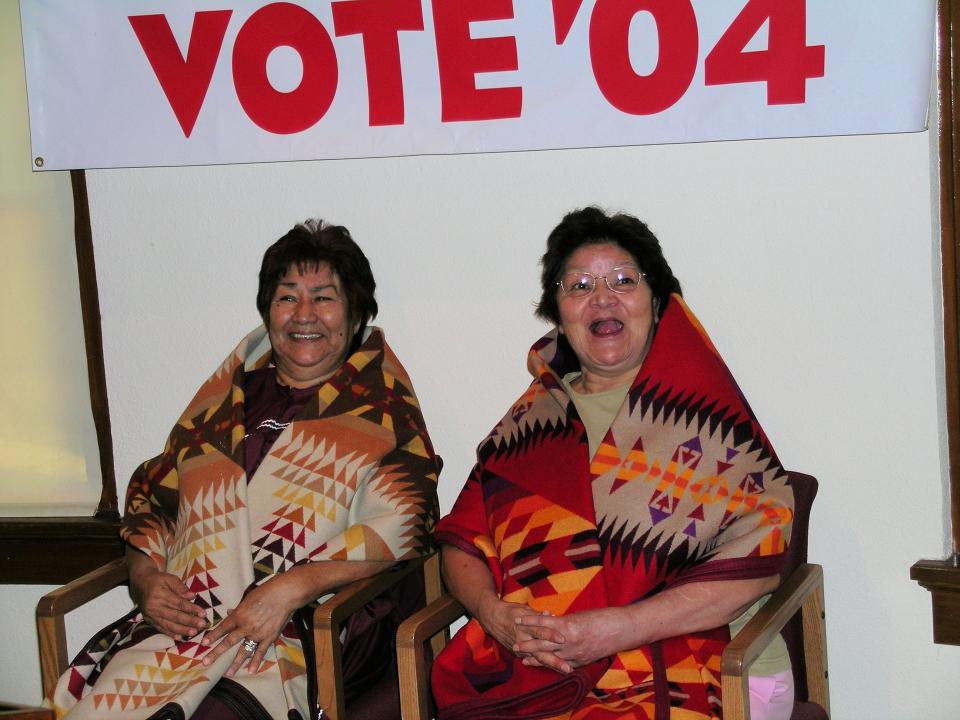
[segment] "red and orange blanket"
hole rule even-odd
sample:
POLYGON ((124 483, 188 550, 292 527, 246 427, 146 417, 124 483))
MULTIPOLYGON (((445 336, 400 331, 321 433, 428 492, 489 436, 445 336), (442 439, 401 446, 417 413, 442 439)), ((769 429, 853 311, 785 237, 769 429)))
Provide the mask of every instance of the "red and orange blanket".
MULTIPOLYGON (((638 602, 668 587, 695 581, 765 577, 778 572, 790 533, 793 498, 786 474, 724 362, 682 298, 673 295, 660 322, 652 346, 603 442, 591 459, 584 427, 559 378, 580 368, 566 340, 554 330, 532 346, 527 364, 535 380, 478 448, 478 461, 451 512, 438 525, 436 538, 486 560, 503 599, 557 615, 638 602)), ((729 637, 727 628, 671 638, 613 656, 567 675, 525 666, 471 619, 434 663, 432 685, 441 720, 517 718, 628 718, 652 720, 720 718, 720 656, 729 637)))

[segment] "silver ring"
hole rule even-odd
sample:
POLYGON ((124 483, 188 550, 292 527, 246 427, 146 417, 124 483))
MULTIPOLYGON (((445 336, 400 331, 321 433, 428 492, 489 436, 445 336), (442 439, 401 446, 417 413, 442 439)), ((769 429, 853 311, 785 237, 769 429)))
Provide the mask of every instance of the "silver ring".
POLYGON ((247 653, 251 655, 255 653, 260 643, 257 641, 249 639, 244 639, 241 643, 242 646, 247 653))

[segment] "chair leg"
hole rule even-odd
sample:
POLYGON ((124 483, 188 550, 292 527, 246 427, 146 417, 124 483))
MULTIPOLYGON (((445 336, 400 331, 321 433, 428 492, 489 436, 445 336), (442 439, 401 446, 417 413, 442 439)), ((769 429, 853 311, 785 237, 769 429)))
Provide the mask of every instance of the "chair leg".
POLYGON ((428 653, 426 644, 439 635, 441 643, 445 643, 445 635, 451 623, 464 615, 464 608, 452 595, 445 595, 411 616, 397 628, 397 661, 400 686, 402 720, 428 720, 432 717, 428 653))
POLYGON ((333 621, 326 625, 316 624, 314 631, 314 644, 318 671, 317 680, 318 704, 324 711, 324 717, 333 720, 345 720, 345 708, 342 665, 342 648, 340 640, 341 627, 339 622, 333 621))
POLYGON ((748 683, 748 675, 738 676, 724 674, 721 680, 721 688, 724 720, 750 720, 749 694, 748 683))
POLYGON ((827 653, 825 630, 825 614, 822 578, 820 584, 802 605, 802 616, 804 643, 804 653, 806 660, 807 680, 809 699, 821 706, 830 717, 827 653))
MULTIPOLYGON (((441 554, 438 552, 427 559, 424 569, 425 593, 425 605, 428 606, 444 594, 444 590, 441 577, 441 554)), ((449 640, 449 628, 431 637, 430 642, 433 658, 437 657, 444 648, 449 640)))
POLYGON ((37 628, 40 647, 41 679, 44 697, 50 697, 59 678, 66 669, 68 664, 64 617, 63 615, 47 617, 37 615, 37 628))
POLYGON ((418 648, 408 646, 404 647, 398 643, 397 654, 398 679, 400 688, 401 716, 404 720, 428 720, 432 717, 430 705, 430 692, 421 690, 429 687, 429 679, 425 654, 422 646, 418 648))

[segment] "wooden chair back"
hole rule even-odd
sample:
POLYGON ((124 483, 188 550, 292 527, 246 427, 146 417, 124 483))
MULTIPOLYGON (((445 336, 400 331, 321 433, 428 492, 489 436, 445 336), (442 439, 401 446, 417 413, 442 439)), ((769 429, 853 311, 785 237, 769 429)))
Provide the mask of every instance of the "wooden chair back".
MULTIPOLYGON (((786 581, 799 567, 808 561, 808 548, 809 523, 812 506, 818 491, 818 481, 811 475, 789 471, 790 484, 794 492, 794 515, 791 538, 781 576, 781 582, 786 581)), ((795 702, 807 702, 809 698, 806 676, 806 663, 803 640, 803 622, 799 612, 782 628, 781 633, 786 643, 792 664, 795 686, 795 702)))
POLYGON ((818 492, 818 482, 812 475, 789 471, 789 482, 794 492, 794 516, 791 537, 781 575, 781 585, 769 600, 725 649, 721 664, 721 677, 725 720, 749 720, 748 678, 750 666, 778 631, 784 637, 791 659, 795 688, 795 702, 791 720, 828 720, 830 714, 829 703, 822 566, 807 562, 809 522, 813 502, 818 492))

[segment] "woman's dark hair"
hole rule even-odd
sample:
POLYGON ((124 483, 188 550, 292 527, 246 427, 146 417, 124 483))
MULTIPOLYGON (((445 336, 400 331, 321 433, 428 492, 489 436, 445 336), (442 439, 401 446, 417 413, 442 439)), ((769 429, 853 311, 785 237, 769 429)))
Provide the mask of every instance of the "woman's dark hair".
POLYGON ((321 219, 311 219, 297 225, 267 249, 264 255, 260 271, 256 305, 265 324, 269 325, 269 309, 278 284, 291 267, 296 267, 301 273, 326 265, 337 275, 346 301, 347 316, 350 324, 359 323, 358 330, 350 345, 349 352, 353 353, 360 344, 368 322, 376 316, 378 307, 374 296, 376 285, 368 260, 345 227, 327 224, 321 219))
POLYGON ((630 254, 646 277, 661 312, 665 309, 671 293, 682 294, 680 284, 664 257, 658 240, 645 223, 633 216, 624 213, 608 214, 596 206, 591 206, 569 212, 547 237, 547 249, 541 260, 542 271, 541 280, 542 294, 536 309, 536 316, 558 325, 560 321, 557 297, 557 283, 571 255, 584 245, 613 242, 630 254))

